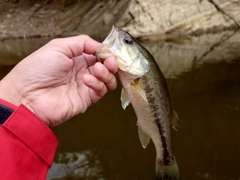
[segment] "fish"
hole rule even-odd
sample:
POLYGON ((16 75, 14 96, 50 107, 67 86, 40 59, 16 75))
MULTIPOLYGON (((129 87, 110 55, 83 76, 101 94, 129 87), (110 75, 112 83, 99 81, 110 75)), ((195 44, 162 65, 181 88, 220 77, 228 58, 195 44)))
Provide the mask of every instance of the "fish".
POLYGON ((179 118, 173 108, 170 98, 166 81, 159 67, 154 58, 145 47, 127 32, 113 25, 112 30, 102 43, 102 46, 98 48, 94 54, 98 57, 104 59, 113 55, 116 58, 119 70, 118 71, 118 76, 122 84, 121 99, 121 103, 124 110, 131 103, 136 114, 139 138, 143 148, 146 148, 151 138, 156 150, 156 163, 155 168, 157 180, 177 180, 181 179, 177 163, 175 158, 172 152, 170 127, 177 129, 179 128, 179 118))

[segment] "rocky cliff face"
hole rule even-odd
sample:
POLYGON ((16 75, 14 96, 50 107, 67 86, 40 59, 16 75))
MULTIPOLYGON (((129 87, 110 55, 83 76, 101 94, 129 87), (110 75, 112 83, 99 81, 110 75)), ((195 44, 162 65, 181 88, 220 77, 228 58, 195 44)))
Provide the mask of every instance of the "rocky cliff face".
POLYGON ((128 11, 122 16, 123 18, 119 22, 124 28, 129 31, 135 36, 150 40, 162 39, 175 38, 173 37, 184 36, 199 35, 210 32, 215 33, 220 32, 227 29, 238 29, 240 22, 240 2, 235 0, 228 0, 230 1, 222 0, 181 0, 177 1, 173 0, 151 0, 147 3, 143 0, 137 1, 131 1, 128 7, 128 11))
POLYGON ((180 36, 183 37, 208 33, 216 33, 225 30, 234 30, 239 28, 240 20, 240 2, 237 0, 187 0, 150 0, 146 1, 142 0, 106 0, 88 1, 82 0, 76 1, 72 6, 64 7, 49 0, 47 1, 39 0, 28 3, 21 1, 14 3, 6 1, 0 3, 0 35, 1 39, 17 37, 55 36, 65 36, 85 33, 101 39, 111 30, 112 23, 130 32, 131 34, 144 40, 173 39, 180 36))

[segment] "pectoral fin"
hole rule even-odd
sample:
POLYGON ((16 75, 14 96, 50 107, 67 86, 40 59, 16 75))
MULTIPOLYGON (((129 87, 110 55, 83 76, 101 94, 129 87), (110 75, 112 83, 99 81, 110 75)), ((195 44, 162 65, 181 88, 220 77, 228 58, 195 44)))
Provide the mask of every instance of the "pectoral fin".
POLYGON ((126 90, 123 88, 122 89, 121 93, 121 97, 120 100, 121 98, 122 107, 125 111, 126 107, 130 104, 130 101, 127 94, 126 90))
POLYGON ((180 129, 181 125, 180 124, 180 120, 175 110, 173 108, 173 116, 171 124, 173 129, 177 131, 180 129))
POLYGON ((150 139, 142 129, 138 126, 138 130, 140 141, 144 149, 146 148, 150 141, 150 139))
POLYGON ((142 98, 144 101, 148 103, 148 102, 145 91, 143 89, 139 83, 135 83, 137 84, 134 84, 134 86, 138 93, 142 98))

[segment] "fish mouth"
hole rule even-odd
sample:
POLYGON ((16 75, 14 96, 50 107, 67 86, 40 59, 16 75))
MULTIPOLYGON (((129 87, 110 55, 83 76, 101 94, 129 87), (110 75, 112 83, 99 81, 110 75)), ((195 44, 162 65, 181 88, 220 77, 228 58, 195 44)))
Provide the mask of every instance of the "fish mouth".
POLYGON ((114 42, 116 38, 117 38, 119 33, 119 29, 114 25, 113 24, 112 28, 111 32, 110 32, 103 42, 103 44, 109 46, 107 47, 111 47, 111 46, 114 42))
POLYGON ((116 41, 118 42, 118 38, 119 30, 114 24, 111 31, 102 43, 102 46, 97 49, 95 53, 94 51, 94 55, 100 58, 105 59, 109 57, 114 55, 112 51, 113 50, 115 49, 113 48, 117 48, 118 43, 116 43, 116 41))

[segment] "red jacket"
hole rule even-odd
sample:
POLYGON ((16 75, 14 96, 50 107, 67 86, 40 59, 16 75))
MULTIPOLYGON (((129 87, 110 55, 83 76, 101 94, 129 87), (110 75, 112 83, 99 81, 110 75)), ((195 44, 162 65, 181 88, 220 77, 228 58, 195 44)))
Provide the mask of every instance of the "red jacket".
POLYGON ((50 168, 53 161, 58 142, 55 136, 49 127, 33 113, 23 105, 17 107, 7 102, 0 99, 0 103, 15 110, 8 119, 4 123, 0 128, 0 179, 7 180, 45 180, 47 176, 48 169, 50 168))

